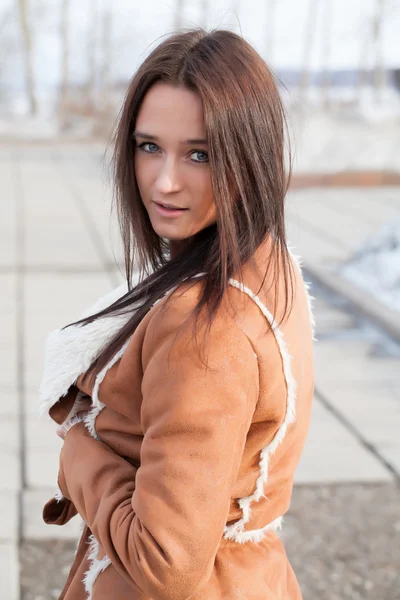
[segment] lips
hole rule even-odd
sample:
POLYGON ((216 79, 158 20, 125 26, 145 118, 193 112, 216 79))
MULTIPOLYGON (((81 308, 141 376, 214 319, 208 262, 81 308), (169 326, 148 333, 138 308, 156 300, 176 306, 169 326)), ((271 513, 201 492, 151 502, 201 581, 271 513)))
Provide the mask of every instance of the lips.
POLYGON ((168 218, 175 218, 181 216, 185 212, 189 210, 186 208, 181 208, 174 205, 168 204, 162 204, 154 201, 155 210, 163 217, 168 218))
POLYGON ((155 203, 163 208, 171 210, 187 210, 187 208, 184 208, 170 204, 165 203, 155 202, 155 203))

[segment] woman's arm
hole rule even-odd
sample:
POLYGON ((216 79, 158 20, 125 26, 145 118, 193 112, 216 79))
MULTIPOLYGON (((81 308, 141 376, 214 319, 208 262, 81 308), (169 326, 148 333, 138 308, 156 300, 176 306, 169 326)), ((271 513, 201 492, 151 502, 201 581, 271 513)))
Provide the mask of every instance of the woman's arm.
POLYGON ((243 332, 229 319, 219 316, 214 322, 205 346, 208 368, 203 364, 189 326, 177 337, 177 330, 185 316, 178 300, 170 305, 165 314, 149 324, 143 348, 142 421, 144 436, 141 449, 141 464, 138 471, 102 442, 91 438, 82 423, 77 424, 67 433, 61 454, 59 484, 63 493, 71 499, 117 570, 136 588, 155 600, 182 600, 190 597, 210 576, 229 511, 232 487, 235 482, 248 431, 258 396, 258 365, 252 346, 243 332))

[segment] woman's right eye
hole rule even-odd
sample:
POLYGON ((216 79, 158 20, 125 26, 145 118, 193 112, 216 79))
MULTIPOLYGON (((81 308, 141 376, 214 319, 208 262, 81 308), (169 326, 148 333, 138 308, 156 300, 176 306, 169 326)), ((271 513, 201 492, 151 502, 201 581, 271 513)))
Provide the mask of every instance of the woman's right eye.
POLYGON ((157 151, 158 147, 156 144, 149 142, 144 142, 138 146, 140 149, 147 153, 154 153, 157 151), (156 150, 146 149, 145 146, 155 147, 156 150))

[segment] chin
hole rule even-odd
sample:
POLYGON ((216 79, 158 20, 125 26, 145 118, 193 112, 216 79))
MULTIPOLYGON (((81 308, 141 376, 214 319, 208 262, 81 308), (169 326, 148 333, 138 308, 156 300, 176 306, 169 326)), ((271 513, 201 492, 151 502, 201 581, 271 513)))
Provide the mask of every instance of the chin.
POLYGON ((160 237, 170 241, 182 241, 191 236, 187 235, 186 235, 177 231, 173 231, 172 228, 168 227, 156 227, 152 226, 157 235, 160 237))

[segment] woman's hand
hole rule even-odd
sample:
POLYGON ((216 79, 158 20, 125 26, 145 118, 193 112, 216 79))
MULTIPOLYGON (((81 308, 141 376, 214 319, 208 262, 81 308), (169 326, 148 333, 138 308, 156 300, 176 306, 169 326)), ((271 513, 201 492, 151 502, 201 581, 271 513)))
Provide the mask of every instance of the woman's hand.
POLYGON ((90 398, 86 398, 80 401, 79 409, 72 418, 65 422, 57 428, 56 432, 59 437, 64 440, 67 433, 72 426, 84 420, 84 418, 90 410, 92 406, 91 400, 90 398))

